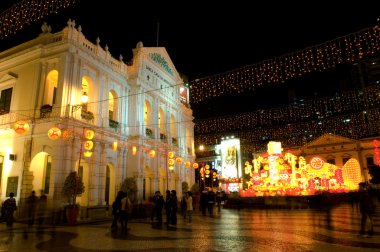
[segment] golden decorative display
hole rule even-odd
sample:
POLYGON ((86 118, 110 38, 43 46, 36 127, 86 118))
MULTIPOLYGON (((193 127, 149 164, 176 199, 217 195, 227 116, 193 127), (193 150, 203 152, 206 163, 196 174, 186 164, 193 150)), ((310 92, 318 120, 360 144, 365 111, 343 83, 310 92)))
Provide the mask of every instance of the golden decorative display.
POLYGON ((181 164, 182 162, 182 158, 181 157, 177 157, 175 160, 177 164, 181 164))
POLYGON ((84 157, 87 157, 88 158, 92 156, 92 152, 90 151, 86 151, 83 153, 84 157))
POLYGON ((88 141, 85 141, 84 145, 84 149, 87 150, 91 150, 93 148, 94 144, 91 140, 86 140, 88 141))
POLYGON ((194 169, 198 169, 199 166, 198 163, 193 163, 193 167, 194 169))
POLYGON ((54 140, 55 140, 61 137, 61 133, 62 134, 60 129, 56 127, 51 127, 53 128, 49 129, 48 134, 49 139, 54 140))
POLYGON ((14 131, 19 134, 26 134, 29 130, 30 127, 28 123, 24 121, 20 120, 21 121, 17 121, 14 125, 14 131))
POLYGON ((174 152, 170 152, 172 151, 168 152, 168 158, 172 159, 173 157, 174 159, 174 152))
POLYGON ((85 138, 89 140, 93 139, 95 135, 95 132, 94 131, 90 129, 86 129, 85 134, 85 138))

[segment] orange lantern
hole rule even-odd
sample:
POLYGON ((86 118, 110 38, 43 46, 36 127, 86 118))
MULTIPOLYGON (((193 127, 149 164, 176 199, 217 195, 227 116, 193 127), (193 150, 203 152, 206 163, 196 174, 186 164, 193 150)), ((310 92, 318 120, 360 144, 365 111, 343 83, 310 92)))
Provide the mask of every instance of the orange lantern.
POLYGON ((86 151, 82 154, 86 157, 91 157, 92 156, 92 152, 90 151, 86 151))
POLYGON ((112 150, 116 151, 118 146, 118 142, 113 142, 112 145, 112 150))
POLYGON ((205 172, 206 175, 209 175, 210 174, 210 170, 206 169, 205 172))
POLYGON ((50 129, 49 128, 48 135, 49 139, 54 140, 58 139, 61 135, 61 130, 59 128, 55 127, 54 127, 50 129))
POLYGON ((20 120, 22 121, 17 121, 14 125, 14 129, 16 133, 20 134, 24 134, 28 132, 30 127, 28 123, 24 121, 20 120))
POLYGON ((168 152, 168 158, 172 159, 173 157, 174 159, 174 152, 168 152))
POLYGON ((185 163, 185 167, 188 168, 191 166, 191 162, 190 161, 186 161, 185 163))
POLYGON ((132 155, 136 155, 137 151, 137 147, 135 146, 133 146, 132 149, 132 155))
POLYGON ((156 153, 155 154, 155 150, 150 150, 149 154, 150 158, 154 158, 156 153))
POLYGON ((198 163, 193 163, 193 168, 196 169, 199 167, 198 163))
POLYGON ((181 164, 182 162, 182 158, 181 157, 177 157, 175 160, 177 164, 181 164))
POLYGON ((88 140, 89 141, 85 141, 84 146, 85 150, 91 150, 93 147, 94 143, 92 141, 88 140))
POLYGON ((89 140, 93 139, 93 138, 95 134, 95 132, 93 130, 89 129, 88 128, 85 132, 85 138, 89 140))
POLYGON ((207 170, 211 167, 209 165, 205 165, 205 169, 207 170))
POLYGON ((173 166, 174 164, 174 159, 170 158, 172 159, 168 159, 168 162, 169 166, 173 166))

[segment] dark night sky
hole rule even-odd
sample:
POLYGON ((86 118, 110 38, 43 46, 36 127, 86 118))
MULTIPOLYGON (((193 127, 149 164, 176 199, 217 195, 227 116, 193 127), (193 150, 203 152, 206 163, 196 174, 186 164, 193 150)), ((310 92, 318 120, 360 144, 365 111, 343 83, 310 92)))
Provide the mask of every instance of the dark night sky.
MULTIPOLYGON (((107 44, 112 55, 117 59, 121 53, 125 60, 131 59, 132 50, 138 41, 142 41, 145 46, 157 46, 157 23, 159 23, 159 36, 158 45, 165 47, 178 71, 188 76, 189 80, 200 78, 238 68, 318 44, 375 25, 379 16, 377 1, 354 1, 352 5, 346 1, 333 2, 329 1, 268 1, 264 3, 255 1, 239 0, 227 3, 212 1, 208 2, 195 0, 191 1, 126 1, 114 0, 102 1, 80 0, 78 4, 34 22, 8 39, 0 40, 0 50, 38 36, 42 22, 47 21, 52 27, 52 32, 60 31, 65 25, 68 19, 74 19, 77 25, 81 25, 83 33, 91 42, 95 43, 96 38, 100 36, 100 43, 103 47, 107 44)), ((18 1, 12 0, 1 0, 0 5, 1 10, 18 1)))

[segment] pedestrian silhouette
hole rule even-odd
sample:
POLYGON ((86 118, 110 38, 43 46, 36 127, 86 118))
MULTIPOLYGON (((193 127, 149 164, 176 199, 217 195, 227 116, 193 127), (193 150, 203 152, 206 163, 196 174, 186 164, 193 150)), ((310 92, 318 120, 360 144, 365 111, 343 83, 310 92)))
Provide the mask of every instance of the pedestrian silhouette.
POLYGON ((17 209, 17 206, 16 201, 14 197, 14 193, 12 191, 9 195, 9 198, 5 200, 2 206, 2 213, 6 222, 7 227, 11 227, 13 226, 14 218, 14 211, 18 210, 17 209))

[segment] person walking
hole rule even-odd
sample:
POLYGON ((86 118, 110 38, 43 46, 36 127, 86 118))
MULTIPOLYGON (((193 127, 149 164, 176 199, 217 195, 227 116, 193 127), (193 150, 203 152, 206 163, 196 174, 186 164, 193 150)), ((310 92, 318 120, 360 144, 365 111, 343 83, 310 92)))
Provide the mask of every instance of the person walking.
POLYGON ((192 219, 193 205, 193 200, 191 191, 188 191, 186 194, 186 209, 188 218, 188 222, 191 223, 192 223, 192 219))
POLYGON ((14 198, 14 194, 12 191, 9 195, 9 198, 4 201, 2 205, 2 213, 4 214, 4 218, 6 222, 7 227, 11 227, 13 226, 14 218, 14 213, 17 209, 16 199, 14 198))
POLYGON ((170 210, 171 222, 169 222, 173 225, 176 225, 177 223, 177 216, 178 204, 178 200, 176 195, 176 191, 174 190, 171 191, 170 206, 171 207, 170 210))
POLYGON ((166 223, 168 226, 171 222, 171 199, 170 190, 166 190, 165 206, 166 218, 166 223))
POLYGON ((187 192, 182 196, 180 204, 181 210, 182 215, 184 220, 186 220, 187 208, 186 198, 187 196, 187 192))
POLYGON ((41 194, 38 203, 38 210, 37 217, 38 224, 40 227, 43 223, 45 218, 45 216, 47 213, 47 197, 44 192, 45 191, 41 190, 41 194))
POLYGON ((165 202, 163 197, 160 192, 161 191, 157 191, 157 197, 158 197, 156 201, 155 212, 157 220, 157 225, 158 227, 162 226, 162 212, 165 202))
POLYGON ((121 206, 120 219, 121 227, 122 231, 127 231, 127 230, 129 215, 130 214, 132 209, 132 205, 130 200, 126 192, 123 192, 123 195, 121 201, 121 206))
POLYGON ((115 200, 112 205, 112 210, 113 220, 111 226, 112 231, 116 231, 118 228, 118 226, 117 222, 119 221, 121 212, 121 201, 124 196, 124 192, 123 191, 119 191, 117 195, 115 200))
POLYGON ((32 226, 34 224, 36 213, 38 201, 38 197, 36 195, 34 190, 33 190, 27 200, 28 210, 28 226, 32 226))
POLYGON ((373 218, 372 218, 374 210, 374 203, 373 203, 369 193, 368 190, 367 186, 365 182, 361 182, 360 184, 359 182, 359 207, 361 215, 361 228, 359 234, 365 237, 372 236, 374 232, 373 227, 373 218), (369 226, 368 230, 366 235, 367 220, 368 220, 369 226))

